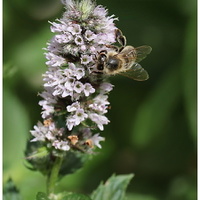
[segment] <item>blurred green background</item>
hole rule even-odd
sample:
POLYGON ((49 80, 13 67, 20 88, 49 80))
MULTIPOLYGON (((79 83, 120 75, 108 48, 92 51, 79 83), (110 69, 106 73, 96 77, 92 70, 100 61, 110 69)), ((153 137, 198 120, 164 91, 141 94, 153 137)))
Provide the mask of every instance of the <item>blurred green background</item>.
MULTIPOLYGON (((150 79, 145 82, 137 82, 124 77, 116 76, 109 79, 115 86, 109 97, 112 108, 107 115, 111 122, 105 129, 102 134, 106 139, 100 152, 94 159, 88 162, 82 170, 73 175, 66 176, 58 185, 58 191, 67 190, 77 192, 91 193, 97 186, 101 180, 105 180, 114 173, 119 174, 135 173, 135 176, 128 188, 128 199, 133 200, 196 200, 196 152, 197 146, 196 123, 197 101, 196 80, 197 63, 196 47, 197 39, 196 32, 197 2, 193 0, 182 0, 178 1, 170 0, 97 0, 97 3, 107 7, 110 15, 114 14, 120 19, 115 23, 123 32, 127 38, 128 44, 135 46, 146 44, 153 48, 152 52, 141 64, 150 73, 150 79)), ((50 32, 48 20, 53 21, 62 16, 63 8, 59 0, 4 0, 3 5, 3 92, 3 156, 4 182, 11 176, 25 199, 34 199, 35 194, 39 191, 45 191, 45 179, 40 173, 27 170, 23 153, 25 149, 26 141, 30 135, 29 130, 41 119, 38 92, 42 92, 42 73, 46 71, 44 52, 42 48, 46 47, 46 42, 53 36, 50 32)))

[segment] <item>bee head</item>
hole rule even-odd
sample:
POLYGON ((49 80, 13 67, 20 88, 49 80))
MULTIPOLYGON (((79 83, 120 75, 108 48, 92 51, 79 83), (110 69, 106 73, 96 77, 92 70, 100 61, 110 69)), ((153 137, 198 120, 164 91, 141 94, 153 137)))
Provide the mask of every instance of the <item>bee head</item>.
POLYGON ((99 54, 97 65, 97 69, 102 71, 104 68, 105 62, 107 58, 106 54, 104 53, 100 53, 102 54, 99 54))
POLYGON ((120 60, 115 57, 113 55, 111 58, 110 56, 107 62, 107 68, 111 71, 117 70, 119 67, 119 63, 120 65, 119 61, 120 60))

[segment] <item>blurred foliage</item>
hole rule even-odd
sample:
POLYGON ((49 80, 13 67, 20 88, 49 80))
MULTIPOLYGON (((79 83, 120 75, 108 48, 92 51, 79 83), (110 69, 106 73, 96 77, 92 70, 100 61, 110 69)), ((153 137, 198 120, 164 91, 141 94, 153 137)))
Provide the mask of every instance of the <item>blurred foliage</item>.
MULTIPOLYGON (((162 1, 158 0, 97 0, 97 3, 107 7, 110 15, 114 14, 120 19, 115 23, 127 37, 128 44, 135 46, 146 44, 153 48, 152 52, 141 64, 150 73, 150 79, 145 82, 138 82, 117 76, 109 78, 115 86, 109 97, 112 108, 109 112, 108 116, 111 121, 102 134, 106 139, 100 152, 93 160, 87 162, 83 170, 75 174, 66 176, 57 187, 60 192, 67 189, 76 192, 90 193, 98 186, 100 181, 105 180, 113 173, 120 174, 134 173, 135 177, 128 188, 130 199, 145 200, 157 199, 168 200, 196 200, 196 175, 197 101, 197 51, 196 47, 197 41, 197 0, 183 0, 179 1, 169 0, 162 1)), ((30 134, 29 130, 40 120, 40 108, 38 104, 39 98, 37 93, 42 91, 42 73, 46 70, 44 53, 43 49, 51 38, 48 21, 53 21, 61 16, 63 9, 59 0, 12 0, 3 2, 3 89, 3 153, 4 181, 11 176, 25 199, 32 199, 40 191, 45 191, 45 179, 37 172, 26 170, 23 152, 30 134)))
POLYGON ((18 190, 14 184, 11 178, 9 178, 9 179, 4 186, 3 193, 3 200, 22 200, 21 196, 20 195, 18 190))
MULTIPOLYGON (((62 192, 64 193, 60 193, 56 195, 56 199, 59 200, 91 200, 91 198, 89 198, 89 197, 82 194, 77 194, 68 192, 68 193, 66 192, 62 192)), ((38 192, 37 197, 36 195, 36 200, 50 200, 45 193, 41 192, 38 192)), ((55 195, 54 198, 55 200, 55 195)))
POLYGON ((92 200, 102 200, 106 199, 113 200, 123 200, 125 199, 125 195, 126 189, 130 181, 133 177, 133 174, 128 174, 130 175, 121 175, 115 176, 117 175, 112 175, 104 184, 102 183, 99 185, 97 189, 93 192, 91 196, 92 200))

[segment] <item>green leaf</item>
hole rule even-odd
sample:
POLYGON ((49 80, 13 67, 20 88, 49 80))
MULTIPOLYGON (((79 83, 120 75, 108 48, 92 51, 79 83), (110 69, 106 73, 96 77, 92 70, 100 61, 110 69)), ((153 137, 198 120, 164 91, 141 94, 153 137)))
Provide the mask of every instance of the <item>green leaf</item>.
POLYGON ((127 199, 125 200, 158 200, 158 199, 154 197, 149 195, 139 194, 129 194, 128 196, 127 194, 127 199))
POLYGON ((114 175, 109 178, 104 184, 101 183, 97 189, 91 194, 92 200, 124 200, 125 196, 125 191, 130 181, 133 177, 133 174, 128 174, 130 175, 120 175, 116 176, 114 175))
POLYGON ((36 200, 49 200, 49 199, 46 194, 42 192, 38 192, 36 196, 36 200))
POLYGON ((74 194, 69 194, 65 196, 63 196, 62 200, 91 200, 91 198, 82 194, 78 194, 72 193, 74 194))
MULTIPOLYGON (((61 193, 52 195, 54 196, 54 199, 59 200, 92 200, 90 197, 83 194, 74 193, 70 192, 63 192, 61 193)), ((45 198, 44 200, 46 200, 45 198)))
POLYGON ((45 147, 42 147, 38 148, 36 152, 35 152, 26 158, 29 159, 33 159, 42 158, 48 155, 49 153, 48 149, 45 147))
POLYGON ((68 174, 73 173, 82 168, 85 162, 88 161, 91 156, 92 155, 82 153, 80 152, 76 152, 70 151, 68 152, 67 152, 63 160, 63 161, 59 174, 60 178, 61 177, 68 174))
POLYGON ((4 186, 3 193, 3 200, 22 200, 21 195, 20 195, 18 190, 14 184, 11 178, 10 178, 4 186))
POLYGON ((27 166, 28 169, 35 170, 39 171, 44 175, 48 174, 50 169, 51 169, 52 163, 52 162, 51 158, 50 153, 46 147, 43 145, 45 145, 44 142, 33 142, 27 141, 27 144, 25 152, 25 157, 27 158, 27 162, 32 165, 30 166, 32 167, 27 166))

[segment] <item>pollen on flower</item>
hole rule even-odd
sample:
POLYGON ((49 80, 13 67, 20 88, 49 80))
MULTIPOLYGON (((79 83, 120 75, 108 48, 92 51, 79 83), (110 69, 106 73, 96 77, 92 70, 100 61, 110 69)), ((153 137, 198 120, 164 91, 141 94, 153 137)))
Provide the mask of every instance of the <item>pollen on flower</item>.
POLYGON ((74 145, 78 142, 78 136, 76 135, 71 135, 69 136, 68 137, 68 138, 73 146, 74 145))
POLYGON ((98 135, 100 134, 96 134, 94 135, 85 141, 85 144, 89 146, 90 148, 94 148, 94 146, 98 146, 96 147, 101 148, 100 142, 102 141, 106 141, 104 140, 106 139, 100 136, 98 135))
POLYGON ((52 123, 53 122, 52 119, 47 119, 43 121, 44 126, 50 126, 52 123))
POLYGON ((95 147, 93 145, 93 143, 91 139, 89 139, 85 141, 85 144, 89 146, 91 148, 95 147))

